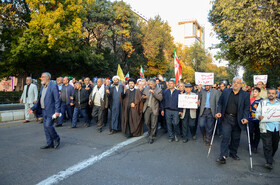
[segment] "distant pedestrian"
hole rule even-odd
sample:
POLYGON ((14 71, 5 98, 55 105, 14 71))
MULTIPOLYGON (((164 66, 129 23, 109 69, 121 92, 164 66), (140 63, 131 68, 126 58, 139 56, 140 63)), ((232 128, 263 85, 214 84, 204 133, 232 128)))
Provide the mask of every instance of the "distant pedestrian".
POLYGON ((20 99, 20 103, 23 103, 25 106, 25 119, 24 123, 30 122, 30 115, 28 113, 29 109, 35 104, 36 104, 38 97, 38 90, 36 85, 31 83, 32 82, 32 78, 31 77, 27 77, 26 80, 26 86, 25 84, 24 89, 22 95, 20 99))

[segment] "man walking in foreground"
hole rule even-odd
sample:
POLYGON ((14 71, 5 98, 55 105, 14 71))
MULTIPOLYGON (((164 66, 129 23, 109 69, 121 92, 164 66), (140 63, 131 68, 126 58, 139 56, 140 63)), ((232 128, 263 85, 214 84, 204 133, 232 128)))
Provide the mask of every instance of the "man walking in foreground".
POLYGON ((232 89, 226 89, 223 91, 218 103, 218 107, 216 117, 221 118, 223 133, 223 137, 221 143, 220 150, 220 157, 215 161, 221 164, 225 164, 227 159, 228 155, 235 160, 241 160, 237 155, 237 151, 239 146, 241 131, 242 129, 245 130, 245 126, 248 122, 250 107, 250 96, 248 92, 241 90, 242 84, 242 80, 239 78, 233 78, 233 84, 232 89))
POLYGON ((60 113, 60 104, 58 86, 50 81, 51 79, 51 74, 47 72, 43 72, 41 76, 41 83, 43 86, 41 87, 40 94, 39 98, 37 102, 33 107, 29 109, 29 114, 34 113, 32 112, 41 108, 42 109, 44 130, 47 142, 47 145, 42 146, 41 149, 57 148, 60 144, 60 138, 55 129, 53 125, 54 125, 54 119, 59 117, 60 113))

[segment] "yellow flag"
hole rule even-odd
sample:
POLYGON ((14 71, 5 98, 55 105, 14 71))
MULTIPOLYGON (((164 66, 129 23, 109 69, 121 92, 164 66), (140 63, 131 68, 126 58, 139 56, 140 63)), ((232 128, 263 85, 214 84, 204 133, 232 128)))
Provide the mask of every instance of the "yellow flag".
POLYGON ((120 66, 120 64, 118 64, 117 76, 119 76, 121 81, 125 81, 125 78, 122 70, 120 66))

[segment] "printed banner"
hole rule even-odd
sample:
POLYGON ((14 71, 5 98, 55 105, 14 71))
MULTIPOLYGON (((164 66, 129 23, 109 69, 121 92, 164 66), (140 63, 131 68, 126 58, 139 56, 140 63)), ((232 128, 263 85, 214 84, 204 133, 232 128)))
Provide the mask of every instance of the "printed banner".
POLYGON ((198 101, 198 95, 192 95, 180 94, 178 100, 178 107, 181 108, 196 109, 198 108, 198 106, 196 102, 198 101))
POLYGON ((254 83, 255 85, 259 82, 261 81, 262 82, 265 84, 267 84, 268 75, 254 75, 254 83))
POLYGON ((262 109, 262 116, 264 116, 264 117, 262 121, 263 122, 269 122, 280 121, 280 106, 264 106, 262 109))
POLYGON ((199 84, 206 85, 213 85, 214 83, 214 73, 209 73, 199 72, 195 72, 195 82, 198 86, 199 84))

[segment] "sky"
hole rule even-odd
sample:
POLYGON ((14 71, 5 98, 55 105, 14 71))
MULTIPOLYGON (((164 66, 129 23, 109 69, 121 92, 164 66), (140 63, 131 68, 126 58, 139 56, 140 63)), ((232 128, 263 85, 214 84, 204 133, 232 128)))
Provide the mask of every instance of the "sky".
MULTIPOLYGON (((219 41, 216 37, 215 33, 212 26, 208 21, 209 10, 211 10, 212 6, 210 3, 210 0, 122 0, 129 4, 133 10, 138 12, 148 19, 153 18, 158 14, 164 20, 168 22, 171 27, 172 31, 172 35, 174 38, 175 42, 180 42, 183 36, 182 29, 177 23, 184 20, 197 20, 199 24, 205 27, 205 47, 213 56, 217 53, 217 49, 210 50, 209 46, 210 47, 214 45, 219 43, 219 41)), ((228 63, 225 61, 219 62, 214 59, 214 63, 219 66, 224 66, 228 63)))

